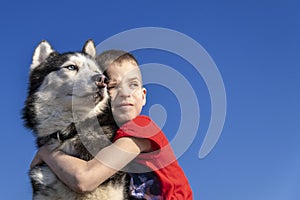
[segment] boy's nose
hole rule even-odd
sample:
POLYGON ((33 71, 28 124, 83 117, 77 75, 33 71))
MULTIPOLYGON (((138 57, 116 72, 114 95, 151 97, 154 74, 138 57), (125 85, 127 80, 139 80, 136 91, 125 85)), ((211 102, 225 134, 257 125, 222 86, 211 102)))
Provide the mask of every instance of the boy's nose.
POLYGON ((123 97, 127 97, 131 96, 132 91, 127 87, 123 87, 125 86, 119 88, 119 95, 123 97))

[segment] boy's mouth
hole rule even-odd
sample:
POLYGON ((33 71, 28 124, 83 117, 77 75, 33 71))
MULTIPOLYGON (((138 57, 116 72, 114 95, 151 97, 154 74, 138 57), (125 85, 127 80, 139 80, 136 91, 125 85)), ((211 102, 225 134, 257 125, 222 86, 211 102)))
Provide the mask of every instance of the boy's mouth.
POLYGON ((131 103, 121 103, 116 106, 118 107, 130 107, 134 105, 131 103))

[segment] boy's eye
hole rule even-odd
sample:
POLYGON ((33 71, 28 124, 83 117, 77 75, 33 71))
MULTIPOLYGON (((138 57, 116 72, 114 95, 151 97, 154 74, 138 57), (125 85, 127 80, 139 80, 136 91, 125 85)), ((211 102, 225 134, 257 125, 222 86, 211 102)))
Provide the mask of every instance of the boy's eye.
POLYGON ((137 82, 133 82, 128 85, 132 88, 134 88, 139 87, 139 83, 137 82))
POLYGON ((78 70, 78 67, 74 65, 69 65, 65 67, 63 67, 71 71, 78 70))
POLYGON ((115 88, 117 86, 114 84, 108 84, 107 87, 108 90, 115 88))

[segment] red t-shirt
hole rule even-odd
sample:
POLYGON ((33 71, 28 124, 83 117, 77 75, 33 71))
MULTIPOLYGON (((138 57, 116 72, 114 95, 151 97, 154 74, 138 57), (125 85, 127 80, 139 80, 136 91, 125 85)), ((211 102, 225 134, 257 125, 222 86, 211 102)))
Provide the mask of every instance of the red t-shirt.
MULTIPOLYGON (((134 162, 151 169, 156 175, 160 181, 162 195, 163 199, 168 200, 189 200, 193 199, 192 195, 192 191, 189 184, 187 179, 182 169, 179 165, 171 147, 168 140, 164 134, 161 130, 149 117, 145 116, 139 116, 120 127, 115 136, 114 141, 118 139, 123 137, 127 137, 146 138, 150 140, 152 147, 153 152, 146 153, 142 153, 135 158, 134 162)), ((144 167, 140 172, 137 168, 137 173, 142 173, 146 171, 144 167)))

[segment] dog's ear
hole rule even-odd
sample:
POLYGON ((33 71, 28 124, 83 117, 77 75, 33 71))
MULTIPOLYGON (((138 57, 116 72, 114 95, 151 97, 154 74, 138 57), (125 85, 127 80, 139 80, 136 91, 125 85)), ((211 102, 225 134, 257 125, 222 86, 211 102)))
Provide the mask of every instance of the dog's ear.
POLYGON ((94 43, 92 39, 88 39, 90 40, 87 40, 82 50, 82 52, 83 52, 89 55, 94 58, 96 57, 96 48, 94 43))
POLYGON ((42 62, 46 60, 49 55, 54 51, 50 44, 45 40, 39 43, 39 44, 36 48, 34 52, 32 60, 32 65, 31 63, 30 69, 31 71, 41 64, 42 62))

